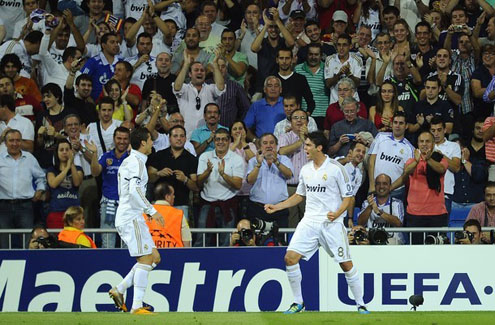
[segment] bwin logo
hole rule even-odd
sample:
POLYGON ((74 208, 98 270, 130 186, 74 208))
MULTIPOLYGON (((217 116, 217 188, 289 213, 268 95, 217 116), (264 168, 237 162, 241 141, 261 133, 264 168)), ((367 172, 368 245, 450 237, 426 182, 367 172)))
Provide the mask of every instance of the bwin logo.
POLYGON ((319 184, 315 186, 306 185, 306 188, 307 192, 324 192, 326 191, 326 187, 322 186, 319 184))
POLYGON ((131 4, 130 12, 131 11, 142 12, 146 9, 146 5, 138 6, 137 6, 133 4, 131 4))
POLYGON ((6 1, 0 0, 0 6, 10 7, 19 8, 21 7, 21 3, 20 2, 12 1, 6 1))
POLYGON ((380 158, 380 160, 389 161, 393 163, 400 164, 402 160, 402 158, 396 155, 392 157, 392 156, 385 155, 382 151, 380 158))

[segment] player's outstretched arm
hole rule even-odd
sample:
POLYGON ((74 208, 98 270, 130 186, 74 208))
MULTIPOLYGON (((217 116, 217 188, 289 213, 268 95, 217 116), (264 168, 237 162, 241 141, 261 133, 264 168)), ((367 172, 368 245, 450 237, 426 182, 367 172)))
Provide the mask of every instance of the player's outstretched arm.
POLYGON ((292 207, 302 202, 304 197, 296 193, 290 197, 286 200, 277 204, 273 205, 274 204, 265 204, 264 208, 266 212, 270 214, 284 209, 292 207))
POLYGON ((151 214, 151 219, 152 219, 158 222, 159 225, 163 227, 165 226, 165 222, 163 216, 158 212, 157 212, 152 215, 151 214))

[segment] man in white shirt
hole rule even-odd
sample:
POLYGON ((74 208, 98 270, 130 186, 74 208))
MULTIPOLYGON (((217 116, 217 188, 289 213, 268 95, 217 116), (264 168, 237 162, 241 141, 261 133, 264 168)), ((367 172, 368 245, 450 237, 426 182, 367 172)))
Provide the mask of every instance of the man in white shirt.
POLYGON ((330 104, 338 101, 337 82, 344 77, 348 77, 352 79, 357 88, 359 85, 361 76, 362 62, 361 58, 354 53, 350 53, 351 43, 351 39, 349 35, 345 34, 340 34, 336 41, 337 53, 327 57, 325 61, 325 83, 328 88, 330 88, 330 104))
MULTIPOLYGON (((197 179, 198 186, 202 189, 200 194, 201 198, 201 210, 198 222, 198 227, 203 228, 210 227, 233 228, 236 220, 237 202, 236 196, 242 185, 242 180, 245 174, 245 165, 242 157, 230 150, 231 137, 228 130, 223 128, 216 129, 214 138, 215 150, 206 152, 201 155, 198 162, 197 179)), ((229 234, 219 236, 220 245, 225 246, 229 246, 229 234)), ((194 246, 202 246, 203 241, 203 237, 198 237, 194 246)), ((206 236, 206 245, 210 244, 211 236, 206 236)))
POLYGON ((42 32, 38 31, 33 31, 28 33, 24 39, 19 41, 15 40, 8 41, 4 43, 0 46, 0 57, 2 57, 6 54, 13 53, 17 55, 22 62, 23 68, 20 73, 24 77, 30 78, 31 68, 32 67, 31 60, 32 55, 38 54, 41 41, 43 36, 42 32))
POLYGON ((13 129, 19 130, 22 136, 21 149, 32 153, 34 149, 34 127, 32 122, 28 119, 20 115, 15 113, 15 102, 12 96, 8 95, 1 95, 0 98, 0 151, 4 151, 6 148, 4 140, 5 140, 5 135, 8 130, 13 129))
POLYGON ((137 38, 137 45, 138 54, 127 59, 126 60, 133 66, 134 70, 130 83, 138 85, 140 89, 142 89, 146 80, 153 75, 157 73, 157 70, 155 62, 155 57, 150 55, 153 47, 152 38, 150 34, 143 32, 137 38))
MULTIPOLYGON (((392 184, 402 176, 405 166, 407 160, 414 157, 414 147, 404 136, 407 125, 405 113, 399 111, 393 116, 392 123, 392 132, 382 132, 378 134, 370 147, 370 154, 368 170, 368 174, 370 182, 369 188, 369 192, 375 192, 374 180, 377 175, 384 174, 389 176, 392 180, 392 184)), ((405 187, 401 186, 392 192, 392 197, 405 201, 405 187)))
POLYGON ((121 125, 122 121, 111 119, 114 111, 114 101, 109 97, 103 97, 99 102, 99 121, 97 122, 90 123, 87 128, 91 141, 97 146, 98 150, 98 156, 100 156, 104 153, 114 148, 113 137, 115 129, 121 125))
POLYGON ((62 57, 62 61, 60 64, 52 55, 48 49, 51 31, 46 31, 42 39, 39 52, 39 57, 42 64, 42 76, 43 84, 52 83, 58 84, 62 90, 64 88, 71 69, 72 62, 81 59, 82 55, 81 51, 75 47, 67 47, 64 51, 62 57))
MULTIPOLYGON (((287 118, 280 121, 276 123, 273 133, 279 140, 281 136, 291 131, 291 122, 290 118, 293 112, 297 110, 302 109, 300 103, 294 95, 290 94, 283 98, 284 111, 287 118)), ((318 130, 316 122, 311 116, 308 116, 307 127, 309 132, 313 132, 318 130)))
POLYGON ((22 21, 25 17, 25 12, 21 9, 23 5, 23 0, 13 0, 11 1, 4 1, 0 2, 0 20, 2 20, 6 30, 6 34, 5 39, 7 40, 12 38, 13 33, 15 24, 19 21, 22 21))
POLYGON ((218 54, 213 61, 213 74, 214 84, 205 84, 205 77, 206 73, 204 65, 199 62, 193 61, 193 58, 184 49, 184 62, 180 71, 174 83, 172 83, 174 93, 177 98, 178 105, 181 113, 185 120, 185 130, 189 139, 195 129, 205 124, 203 113, 205 107, 208 103, 215 102, 225 91, 225 84, 223 76, 219 68, 218 61, 218 54), (191 79, 190 83, 184 84, 187 73, 191 79))
POLYGON ((114 301, 117 308, 127 311, 124 301, 124 293, 132 284, 134 288, 133 304, 130 312, 134 314, 152 314, 147 308, 143 308, 142 304, 148 282, 149 272, 157 265, 153 262, 160 260, 160 255, 156 249, 148 228, 142 215, 144 213, 164 227, 164 218, 148 201, 145 196, 148 179, 146 166, 147 156, 151 153, 153 144, 149 131, 144 128, 137 128, 132 132, 130 141, 132 149, 129 157, 124 160, 118 171, 118 181, 119 203, 115 219, 115 226, 121 238, 127 246, 131 257, 136 257, 137 262, 124 279, 109 291, 110 296, 114 301))
POLYGON ((458 143, 449 141, 445 138, 446 128, 446 124, 439 115, 432 118, 430 125, 430 132, 433 134, 435 143, 435 150, 440 151, 448 162, 448 168, 445 174, 444 179, 445 207, 446 206, 449 216, 451 210, 452 198, 454 191, 455 180, 454 173, 460 172, 461 162, 461 149, 458 143))
POLYGON ((325 155, 327 151, 328 140, 321 131, 309 134, 305 141, 304 148, 310 162, 301 169, 297 192, 286 200, 277 204, 265 204, 266 213, 274 213, 298 204, 306 196, 306 208, 304 217, 298 225, 289 245, 285 258, 286 270, 290 285, 294 295, 294 302, 285 313, 292 314, 304 311, 305 307, 303 300, 301 284, 302 276, 299 264, 300 259, 309 260, 321 245, 344 271, 346 280, 352 292, 358 308, 358 312, 362 314, 369 314, 363 300, 363 290, 359 273, 353 265, 349 252, 349 246, 346 232, 343 221, 352 196, 352 189, 347 172, 341 164, 325 155))

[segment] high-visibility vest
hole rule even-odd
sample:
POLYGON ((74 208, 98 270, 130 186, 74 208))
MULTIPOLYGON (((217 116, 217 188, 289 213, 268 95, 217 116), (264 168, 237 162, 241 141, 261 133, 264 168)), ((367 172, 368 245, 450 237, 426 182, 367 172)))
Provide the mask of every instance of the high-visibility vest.
POLYGON ((63 229, 58 235, 58 240, 61 241, 68 242, 66 243, 78 244, 77 241, 80 236, 84 236, 89 242, 91 244, 91 248, 97 248, 93 240, 83 232, 79 230, 72 229, 68 230, 69 229, 63 229))
POLYGON ((171 206, 154 204, 154 208, 164 217, 165 223, 165 227, 160 226, 154 219, 150 221, 148 217, 144 215, 146 222, 148 226, 154 242, 157 248, 163 248, 184 247, 181 237, 181 231, 183 215, 183 211, 171 206))

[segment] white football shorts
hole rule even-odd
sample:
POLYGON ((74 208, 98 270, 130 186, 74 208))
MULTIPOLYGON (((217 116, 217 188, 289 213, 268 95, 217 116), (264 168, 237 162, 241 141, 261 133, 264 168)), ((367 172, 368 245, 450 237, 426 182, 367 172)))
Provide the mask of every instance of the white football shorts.
POLYGON ((155 247, 154 243, 151 236, 149 229, 145 222, 144 218, 141 215, 139 218, 135 218, 130 222, 116 228, 121 238, 127 246, 131 257, 137 257, 152 254, 152 248, 155 247))
POLYGON ((304 260, 309 260, 317 250, 319 246, 322 246, 329 255, 334 258, 335 262, 340 263, 352 260, 351 259, 349 249, 349 245, 347 237, 347 232, 342 222, 331 222, 330 220, 322 222, 317 222, 303 218, 299 223, 287 249, 295 252, 301 255, 304 260))

